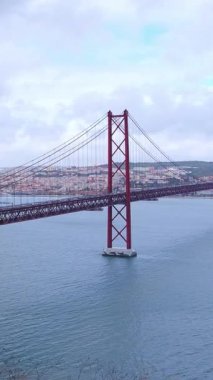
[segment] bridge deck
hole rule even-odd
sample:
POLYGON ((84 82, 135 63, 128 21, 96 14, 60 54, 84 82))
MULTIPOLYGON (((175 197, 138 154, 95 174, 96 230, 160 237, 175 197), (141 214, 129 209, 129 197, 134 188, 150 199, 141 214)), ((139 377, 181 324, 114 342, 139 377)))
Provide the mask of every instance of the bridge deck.
MULTIPOLYGON (((110 194, 99 196, 79 198, 77 199, 70 199, 70 198, 39 203, 25 204, 14 206, 0 207, 0 225, 15 223, 25 221, 33 220, 41 218, 88 210, 92 210, 101 207, 106 207, 112 204, 125 204, 126 194, 123 192, 120 193, 110 194)), ((205 182, 207 183, 202 183, 171 187, 161 188, 157 188, 131 192, 131 202, 156 198, 192 193, 200 191, 213 189, 213 182, 205 182)))

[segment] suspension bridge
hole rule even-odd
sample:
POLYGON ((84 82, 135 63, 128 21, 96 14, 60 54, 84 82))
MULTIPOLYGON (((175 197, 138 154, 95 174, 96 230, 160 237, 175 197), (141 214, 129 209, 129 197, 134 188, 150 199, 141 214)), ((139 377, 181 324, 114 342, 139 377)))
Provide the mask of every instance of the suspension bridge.
POLYGON ((104 207, 108 208, 107 235, 107 247, 104 252, 105 255, 116 256, 135 256, 136 252, 132 249, 131 232, 131 202, 157 199, 163 197, 188 194, 200 191, 213 189, 213 182, 202 182, 172 161, 169 157, 150 137, 126 110, 120 114, 114 114, 110 111, 90 126, 67 141, 44 154, 15 168, 1 170, 0 175, 0 225, 3 225, 87 210, 98 210, 104 207))

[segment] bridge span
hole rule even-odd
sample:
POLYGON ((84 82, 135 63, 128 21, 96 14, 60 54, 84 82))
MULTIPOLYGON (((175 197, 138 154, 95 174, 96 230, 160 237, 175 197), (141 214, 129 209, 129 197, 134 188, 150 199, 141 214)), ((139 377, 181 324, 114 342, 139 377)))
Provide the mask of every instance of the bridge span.
MULTIPOLYGON (((100 207, 107 207, 121 204, 126 205, 126 192, 118 192, 120 193, 108 194, 99 196, 95 196, 76 198, 75 199, 69 198, 44 202, 31 203, 14 206, 0 207, 0 225, 4 225, 14 223, 33 220, 48 217, 89 210, 93 210, 100 207)), ((159 188, 155 188, 137 191, 131 191, 131 197, 130 195, 131 202, 146 200, 171 196, 188 194, 200 191, 209 190, 213 189, 213 182, 205 182, 207 183, 202 183, 178 186, 159 188)))
POLYGON ((131 202, 171 196, 188 194, 200 191, 213 189, 213 182, 203 182, 193 176, 192 172, 187 172, 179 167, 160 148, 126 110, 120 114, 114 114, 110 111, 86 129, 69 140, 46 153, 16 168, 0 173, 0 195, 9 194, 9 196, 19 194, 29 193, 35 195, 41 193, 41 189, 45 189, 44 194, 61 194, 61 198, 41 202, 14 204, 12 206, 0 207, 0 225, 4 225, 87 210, 93 210, 97 208, 107 207, 107 247, 103 254, 111 256, 135 256, 136 252, 132 249, 131 232, 131 202), (157 171, 153 166, 147 178, 141 171, 144 154, 157 164, 157 171), (57 175, 56 183, 52 179, 54 170, 57 175), (152 187, 144 189, 143 185, 152 183, 152 187), (65 179, 60 183, 61 174, 65 175, 65 179), (69 198, 62 198, 63 194, 69 194, 69 198), (129 134, 129 122, 133 128, 129 134), (108 162, 101 166, 99 162, 108 162), (159 154, 164 160, 159 160, 159 154), (99 160, 96 154, 100 154, 99 160), (165 159, 169 166, 165 165, 165 159), (139 190, 131 190, 135 187, 139 190), (71 198, 72 193, 75 197, 71 198))

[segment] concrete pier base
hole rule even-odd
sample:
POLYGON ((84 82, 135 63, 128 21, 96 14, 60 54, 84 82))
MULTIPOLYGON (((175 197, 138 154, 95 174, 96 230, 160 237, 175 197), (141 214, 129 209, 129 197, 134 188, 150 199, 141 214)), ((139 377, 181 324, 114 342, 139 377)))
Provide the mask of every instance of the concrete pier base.
POLYGON ((129 258, 137 256, 137 252, 136 251, 132 249, 128 249, 124 248, 112 247, 114 248, 108 248, 104 249, 103 253, 102 254, 103 256, 116 257, 124 257, 129 258))

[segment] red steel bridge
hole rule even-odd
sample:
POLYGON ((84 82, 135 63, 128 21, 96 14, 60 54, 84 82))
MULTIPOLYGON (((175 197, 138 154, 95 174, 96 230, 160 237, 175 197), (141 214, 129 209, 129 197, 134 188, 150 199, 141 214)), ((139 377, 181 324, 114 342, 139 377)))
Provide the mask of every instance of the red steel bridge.
POLYGON ((156 199, 163 197, 188 194, 200 191, 213 189, 213 182, 202 182, 177 166, 159 147, 140 126, 126 110, 121 114, 114 114, 110 111, 96 122, 64 143, 31 161, 15 168, 5 170, 0 173, 0 225, 3 225, 87 210, 96 210, 104 207, 108 207, 107 238, 107 249, 112 249, 119 238, 126 250, 130 250, 132 246, 131 237, 131 202, 156 199), (150 170, 150 162, 154 164, 150 170), (41 193, 46 196, 41 198, 41 193), (147 157, 149 162, 147 166, 147 157))

